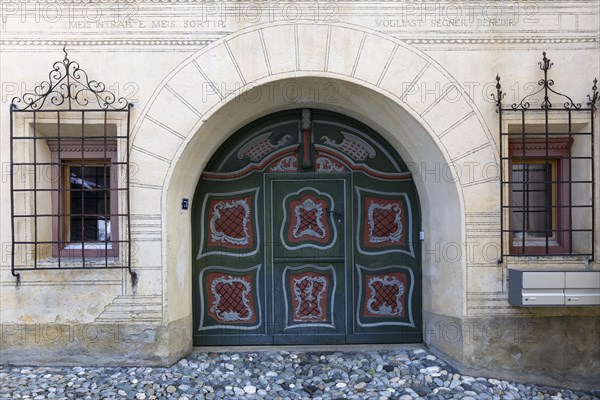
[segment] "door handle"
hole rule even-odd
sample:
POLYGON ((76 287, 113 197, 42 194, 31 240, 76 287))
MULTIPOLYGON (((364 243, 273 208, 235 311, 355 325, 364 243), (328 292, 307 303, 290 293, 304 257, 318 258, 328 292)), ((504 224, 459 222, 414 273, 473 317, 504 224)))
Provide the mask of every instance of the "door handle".
POLYGON ((343 214, 335 211, 329 208, 326 208, 326 212, 330 214, 334 217, 339 218, 343 217, 343 214))

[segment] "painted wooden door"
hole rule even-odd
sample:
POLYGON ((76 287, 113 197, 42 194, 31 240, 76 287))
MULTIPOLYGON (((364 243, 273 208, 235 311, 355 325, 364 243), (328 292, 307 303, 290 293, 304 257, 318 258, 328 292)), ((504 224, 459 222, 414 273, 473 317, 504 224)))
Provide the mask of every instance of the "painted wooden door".
POLYGON ((260 344, 421 342, 421 281, 419 232, 420 222, 418 197, 409 171, 394 151, 379 135, 360 123, 338 114, 314 110, 292 110, 267 117, 240 130, 213 158, 203 173, 194 197, 193 212, 194 267, 193 271, 194 343, 198 345, 260 344))
POLYGON ((349 177, 346 173, 327 177, 304 174, 296 176, 266 176, 266 195, 269 200, 270 213, 267 217, 267 235, 269 239, 267 247, 267 260, 272 279, 272 296, 274 323, 274 342, 278 344, 303 343, 328 344, 345 342, 346 324, 346 288, 349 254, 345 239, 350 235, 347 221, 349 177))

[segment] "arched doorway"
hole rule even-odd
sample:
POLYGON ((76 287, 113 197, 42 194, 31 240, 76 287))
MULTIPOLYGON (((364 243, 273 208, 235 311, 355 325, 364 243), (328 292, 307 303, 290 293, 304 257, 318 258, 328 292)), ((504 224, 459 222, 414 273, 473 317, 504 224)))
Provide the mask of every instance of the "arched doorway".
POLYGON ((408 168, 389 144, 370 128, 344 115, 319 110, 297 109, 270 115, 243 127, 224 144, 208 163, 197 186, 192 214, 193 244, 193 336, 195 345, 268 344, 301 344, 420 342, 422 338, 420 215, 418 196, 408 168))

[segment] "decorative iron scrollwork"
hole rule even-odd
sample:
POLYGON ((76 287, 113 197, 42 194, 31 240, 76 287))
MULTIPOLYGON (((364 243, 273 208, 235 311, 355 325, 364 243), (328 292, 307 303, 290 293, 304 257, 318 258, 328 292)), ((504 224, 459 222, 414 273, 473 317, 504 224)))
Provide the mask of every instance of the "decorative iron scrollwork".
POLYGON ((595 128, 594 117, 599 100, 598 79, 593 80, 592 94, 587 96, 587 104, 577 103, 568 96, 553 89, 555 81, 547 76, 553 64, 544 51, 542 59, 538 64, 543 75, 533 93, 510 105, 501 104, 505 95, 502 91, 500 77, 496 75, 496 93, 490 95, 494 101, 499 115, 498 124, 500 161, 499 165, 500 201, 500 257, 497 263, 502 264, 505 257, 557 256, 582 257, 593 260, 595 256, 594 239, 595 229, 593 216, 591 224, 576 216, 584 212, 594 216, 596 191, 593 178, 596 157, 594 147, 595 128), (546 196, 542 207, 530 202, 530 182, 535 182, 536 187, 566 194, 559 196, 546 196), (545 170, 534 178, 529 167, 544 165, 545 170), (576 171, 587 178, 574 178, 569 171, 576 171), (538 218, 538 224, 532 229, 531 218, 538 218), (553 102, 562 106, 553 106, 553 102))
MULTIPOLYGON (((64 59, 54 63, 46 81, 35 86, 34 90, 12 99, 10 106, 10 138, 11 236, 11 272, 19 285, 21 278, 21 271, 95 269, 128 269, 133 288, 137 285, 138 275, 132 268, 130 217, 130 153, 130 124, 132 104, 108 90, 104 83, 89 78, 76 61, 70 60, 64 46, 64 59), (105 179, 112 178, 114 169, 124 179, 111 180, 110 188, 94 189, 106 204, 110 204, 111 196, 118 196, 118 206, 103 205, 104 213, 94 214, 84 211, 77 219, 81 220, 81 241, 72 239, 66 221, 74 217, 70 210, 61 210, 59 203, 70 199, 71 195, 83 196, 87 188, 78 183, 79 188, 70 186, 73 181, 66 183, 61 179, 54 179, 48 187, 39 185, 41 167, 62 175, 64 167, 85 168, 94 165, 87 162, 99 156, 102 152, 100 167, 105 172, 99 174, 105 179), (90 121, 93 117, 97 120, 100 112, 104 114, 104 127, 92 135, 87 133, 86 124, 98 124, 90 121), (16 181, 17 172, 24 166, 32 169, 34 179, 16 181), (76 165, 62 159, 61 155, 70 151, 81 154, 80 164, 76 165), (44 217, 52 224, 39 224, 40 212, 38 204, 51 204, 52 213, 44 212, 44 217), (61 133, 62 125, 68 125, 82 134, 77 139, 61 133), (44 142, 53 153, 52 157, 41 154, 35 149, 44 142), (109 127, 114 118, 124 122, 115 135, 109 127), (20 122, 31 121, 27 129, 16 130, 14 122, 18 117, 20 122), (42 114, 45 127, 43 134, 36 116, 42 114), (116 230, 117 224, 126 226, 125 233, 120 233, 116 230), (89 240, 84 228, 89 229, 96 240, 89 240), (87 228, 83 220, 98 220, 87 228), (113 238, 107 236, 107 226, 111 227, 113 238), (16 205, 23 202, 30 205, 17 209, 16 205), (29 148, 31 143, 35 144, 32 151, 22 151, 29 148), (73 111, 77 111, 79 118, 73 118, 73 111), (97 232, 104 232, 103 236, 98 236, 97 232)), ((101 201, 95 196, 96 208, 101 201)))
POLYGON ((587 95, 587 96, 589 100, 587 103, 590 107, 591 109, 595 111, 597 109, 596 106, 597 101, 598 102, 599 98, 599 94, 597 84, 599 79, 595 78, 593 82, 592 93, 592 95, 587 95))
POLYGON ((499 112, 502 105, 502 101, 505 96, 505 95, 501 89, 500 78, 499 74, 497 74, 496 79, 496 89, 497 93, 496 95, 492 94, 491 95, 495 102, 497 107, 497 112, 499 112))
POLYGON ((25 93, 21 98, 17 97, 12 99, 11 108, 15 110, 29 110, 34 111, 42 109, 45 105, 68 110, 97 108, 101 110, 124 110, 130 105, 124 97, 117 98, 111 91, 107 90, 105 84, 96 80, 90 80, 86 72, 80 68, 79 63, 69 60, 65 45, 62 50, 65 54, 64 59, 53 64, 53 69, 49 72, 48 79, 36 86, 33 92, 25 93))
MULTIPOLYGON (((550 59, 546 57, 546 52, 542 52, 543 59, 538 63, 539 67, 544 73, 544 77, 538 81, 539 89, 533 93, 526 96, 518 102, 514 103, 510 106, 512 110, 527 110, 531 108, 531 100, 537 95, 543 92, 543 98, 539 109, 544 110, 550 110, 554 107, 549 97, 552 92, 555 95, 563 98, 563 108, 567 110, 582 110, 582 104, 574 102, 570 97, 553 89, 555 83, 553 79, 548 79, 548 72, 553 65, 550 59)), ((497 84, 496 83, 497 94, 490 94, 496 105, 498 110, 502 108, 502 100, 505 95, 501 89, 499 74, 496 78, 497 84)), ((587 104, 594 108, 598 100, 597 83, 595 79, 592 96, 588 95, 589 101, 587 104)))

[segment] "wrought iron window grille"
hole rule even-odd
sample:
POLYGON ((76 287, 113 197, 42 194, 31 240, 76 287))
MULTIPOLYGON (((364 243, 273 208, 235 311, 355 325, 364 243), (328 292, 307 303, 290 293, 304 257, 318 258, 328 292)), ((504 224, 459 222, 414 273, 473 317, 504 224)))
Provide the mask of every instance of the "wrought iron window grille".
POLYGON ((505 96, 500 85, 500 75, 496 77, 496 94, 492 94, 499 116, 500 152, 500 182, 501 264, 505 257, 541 256, 559 255, 584 257, 593 260, 595 235, 595 199, 596 191, 594 158, 595 115, 599 98, 597 79, 593 81, 592 94, 587 96, 586 107, 554 89, 554 81, 547 76, 553 64, 544 51, 539 67, 543 73, 543 78, 538 81, 539 89, 507 107, 502 102, 505 96), (562 105, 554 108, 555 98, 561 99, 562 105))
POLYGON ((69 59, 67 51, 63 46, 64 59, 54 63, 47 80, 37 85, 33 91, 12 99, 10 107, 10 176, 11 198, 11 273, 20 284, 21 271, 83 269, 127 269, 134 286, 137 282, 137 275, 132 269, 130 218, 130 154, 130 120, 132 104, 106 89, 104 83, 91 79, 78 63, 69 59))

